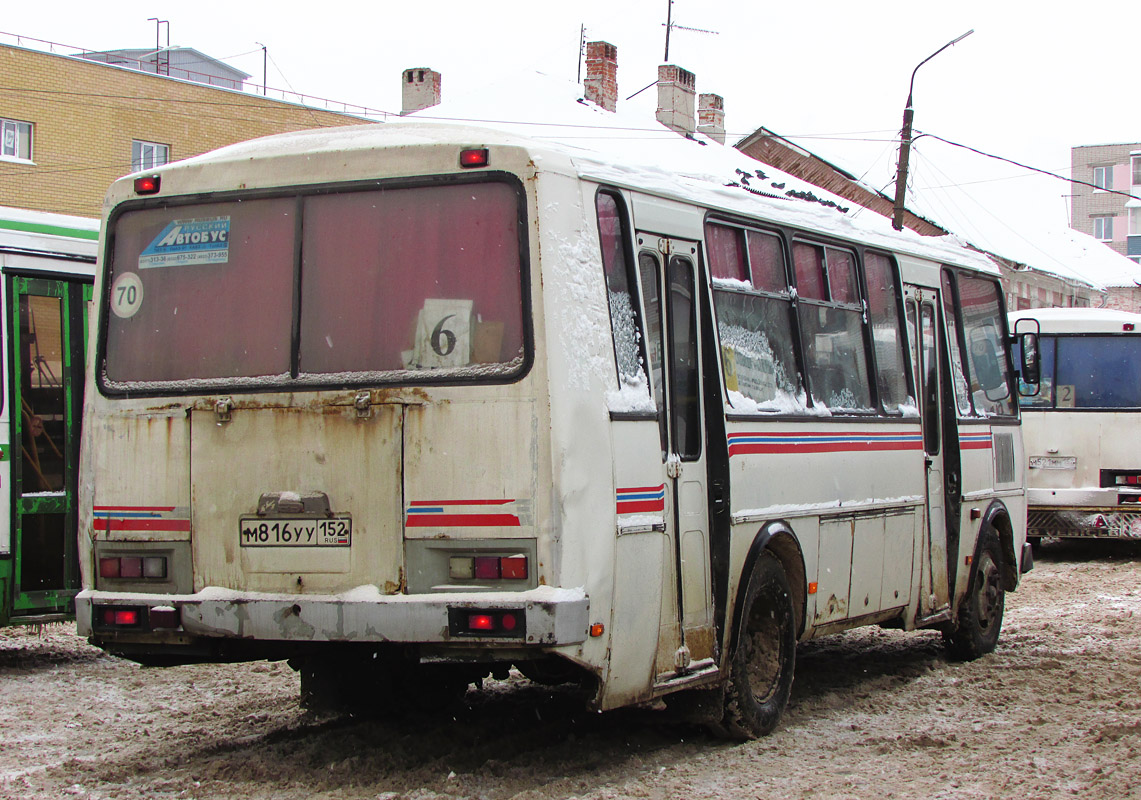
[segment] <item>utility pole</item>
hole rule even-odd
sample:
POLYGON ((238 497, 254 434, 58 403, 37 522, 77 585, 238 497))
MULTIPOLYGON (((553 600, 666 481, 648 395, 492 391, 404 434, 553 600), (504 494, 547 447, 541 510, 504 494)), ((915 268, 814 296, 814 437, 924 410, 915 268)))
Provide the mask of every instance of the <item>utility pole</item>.
POLYGON ((914 115, 913 102, 913 91, 915 76, 919 68, 944 50, 961 41, 973 33, 972 29, 949 42, 917 65, 913 71, 909 87, 909 91, 903 115, 903 124, 901 132, 901 142, 897 167, 896 189, 894 205, 893 222, 893 228, 898 231, 903 230, 903 219, 905 211, 905 198, 906 184, 912 135, 912 124, 914 115))
POLYGON ((580 36, 577 63, 577 75, 576 82, 581 84, 582 80, 581 73, 582 65, 582 61, 585 45, 585 24, 580 25, 580 36))
POLYGON ((665 49, 663 63, 669 63, 669 54, 670 34, 673 26, 672 23, 672 10, 673 0, 667 0, 667 21, 666 26, 665 49))

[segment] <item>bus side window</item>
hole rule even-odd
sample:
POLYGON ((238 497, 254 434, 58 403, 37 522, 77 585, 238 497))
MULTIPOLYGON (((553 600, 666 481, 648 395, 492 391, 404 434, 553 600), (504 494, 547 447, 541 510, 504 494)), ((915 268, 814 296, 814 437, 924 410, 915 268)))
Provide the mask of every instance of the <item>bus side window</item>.
POLYGON ((873 411, 864 335, 864 311, 856 293, 854 256, 849 251, 799 242, 793 245, 793 258, 796 269, 800 328, 807 360, 806 368, 813 405, 823 405, 832 410, 851 411, 873 411))
POLYGON ((792 328, 792 300, 785 268, 784 248, 779 237, 761 232, 710 222, 706 227, 713 294, 726 388, 729 400, 735 411, 793 411, 804 407, 802 380, 797 366, 792 328))
POLYGON ((999 284, 991 280, 962 274, 958 280, 959 293, 972 397, 976 412, 984 416, 1012 416, 1015 412, 1011 378, 1008 373, 1004 331, 1002 324, 999 284))
POLYGON ((868 253, 865 258, 865 269, 868 291, 868 305, 876 369, 877 384, 882 408, 889 413, 899 413, 902 407, 912 405, 909 399, 904 340, 900 324, 898 295, 895 263, 889 257, 876 253, 868 253))
POLYGON ((959 330, 959 304, 953 277, 950 270, 944 269, 942 279, 944 314, 947 328, 948 348, 950 355, 950 366, 959 416, 973 416, 973 411, 969 386, 966 376, 959 330))
POLYGON ((632 289, 636 284, 633 273, 631 260, 628 256, 629 239, 625 211, 617 196, 601 190, 596 197, 596 207, 602 256, 607 288, 614 347, 620 387, 640 387, 648 390, 642 347, 641 321, 636 294, 632 289))
POLYGON ((660 430, 662 456, 665 460, 668 446, 667 430, 665 425, 663 349, 662 332, 662 317, 660 275, 660 264, 655 254, 648 251, 639 252, 638 260, 646 325, 645 338, 653 397, 660 430))

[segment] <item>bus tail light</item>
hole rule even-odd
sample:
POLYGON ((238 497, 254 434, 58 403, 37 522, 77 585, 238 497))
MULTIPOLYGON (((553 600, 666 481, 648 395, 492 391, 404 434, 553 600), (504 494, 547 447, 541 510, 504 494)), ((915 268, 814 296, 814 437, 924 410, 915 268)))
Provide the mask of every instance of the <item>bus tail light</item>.
POLYGON ((97 622, 104 627, 121 629, 125 628, 134 629, 142 628, 145 617, 145 609, 137 607, 104 606, 95 608, 97 622))
POLYGON ((149 611, 149 620, 151 629, 174 629, 180 627, 181 623, 178 609, 170 606, 153 607, 149 611))
POLYGON ((449 559, 449 576, 453 579, 502 580, 526 580, 529 575, 527 555, 516 554, 509 556, 454 556, 449 559))
POLYGON ((521 609, 449 608, 449 627, 451 636, 462 637, 484 636, 498 638, 523 638, 525 634, 525 612, 521 609))
POLYGON ((113 556, 99 558, 99 574, 101 578, 110 579, 137 580, 165 580, 168 574, 167 565, 167 558, 163 556, 113 556))
POLYGON ((460 158, 460 166, 464 168, 485 167, 489 165, 489 150, 486 148, 474 148, 461 151, 460 158))
POLYGON ((143 607, 135 606, 96 606, 93 610, 93 617, 96 627, 106 630, 120 630, 124 629, 139 630, 176 629, 181 627, 180 609, 171 606, 143 607))
POLYGON ((160 176, 155 175, 136 178, 134 181, 134 189, 137 194, 144 195, 149 195, 156 194, 160 191, 161 181, 160 176))

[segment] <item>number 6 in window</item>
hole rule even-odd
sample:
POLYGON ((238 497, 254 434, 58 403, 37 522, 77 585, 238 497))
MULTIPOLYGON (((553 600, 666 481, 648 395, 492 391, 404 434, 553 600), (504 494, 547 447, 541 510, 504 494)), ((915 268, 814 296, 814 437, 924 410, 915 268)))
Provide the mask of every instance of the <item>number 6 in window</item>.
POLYGON ((426 369, 468 366, 471 362, 471 338, 473 301, 460 299, 431 299, 426 299, 418 318, 411 367, 426 369))

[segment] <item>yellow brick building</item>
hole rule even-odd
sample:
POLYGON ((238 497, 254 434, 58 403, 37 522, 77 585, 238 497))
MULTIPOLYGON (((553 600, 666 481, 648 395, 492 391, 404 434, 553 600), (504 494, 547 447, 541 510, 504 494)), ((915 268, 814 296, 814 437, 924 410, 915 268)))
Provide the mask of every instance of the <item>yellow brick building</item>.
POLYGON ((187 158, 225 145, 269 134, 305 129, 367 123, 366 119, 82 59, 0 44, 0 205, 98 218, 106 189, 117 178, 132 171, 132 155, 159 153, 171 161, 187 158))

